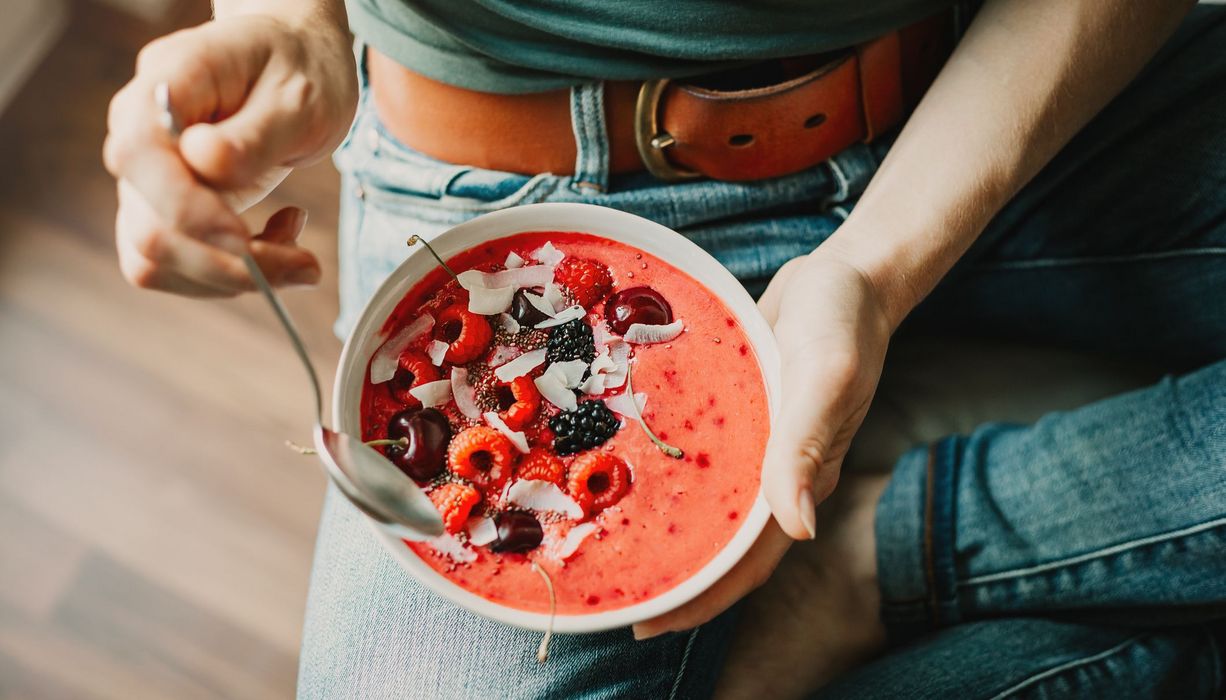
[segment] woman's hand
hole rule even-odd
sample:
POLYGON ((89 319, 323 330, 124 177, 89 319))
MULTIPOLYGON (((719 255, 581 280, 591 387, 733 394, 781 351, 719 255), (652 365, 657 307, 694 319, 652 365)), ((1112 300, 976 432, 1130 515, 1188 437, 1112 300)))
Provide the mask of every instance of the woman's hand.
POLYGON ((155 40, 139 53, 135 77, 112 99, 103 161, 118 181, 117 247, 123 276, 136 286, 194 296, 231 296, 255 287, 237 253, 249 249, 271 282, 276 285, 315 284, 321 274, 317 259, 294 241, 306 220, 304 211, 290 207, 274 214, 255 238, 237 214, 269 193, 293 167, 318 160, 336 147, 349 125, 356 107, 356 77, 348 33, 323 16, 294 23, 268 15, 250 14, 220 19, 155 40), (158 83, 167 83, 174 113, 183 130, 177 140, 162 122, 154 95, 158 83))
POLYGON ((763 487, 774 517, 749 553, 726 576, 689 604, 655 619, 635 625, 636 636, 643 638, 667 631, 687 629, 710 620, 767 580, 794 539, 810 539, 816 536, 815 506, 833 492, 851 440, 863 421, 876 388, 892 329, 882 301, 866 275, 829 243, 809 255, 792 260, 779 270, 758 305, 774 329, 782 358, 783 391, 781 409, 771 433, 762 472, 763 487))

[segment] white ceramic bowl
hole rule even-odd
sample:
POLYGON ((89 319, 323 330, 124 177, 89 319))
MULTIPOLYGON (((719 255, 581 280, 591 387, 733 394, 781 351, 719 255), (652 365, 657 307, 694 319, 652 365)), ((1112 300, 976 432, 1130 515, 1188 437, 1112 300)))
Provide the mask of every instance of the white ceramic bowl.
MULTIPOLYGON (((526 205, 483 215, 444 232, 430 242, 444 260, 487 241, 529 231, 576 231, 616 240, 650 253, 691 275, 719 297, 740 322, 756 352, 764 377, 772 421, 778 410, 780 376, 778 352, 771 329, 744 288, 720 263, 688 239, 661 225, 629 213, 593 205, 560 203, 526 205)), ((414 285, 438 265, 423 247, 418 247, 388 278, 369 301, 343 349, 336 378, 333 406, 335 429, 360 436, 360 400, 369 361, 378 346, 379 333, 387 318, 414 285)), ((769 519, 769 509, 761 493, 738 531, 721 552, 696 573, 673 588, 649 600, 620 609, 581 615, 557 615, 553 630, 560 632, 592 632, 625 626, 660 615, 694 598, 726 573, 748 550, 769 519)), ((456 585, 418 558, 402 541, 368 519, 378 539, 402 566, 430 589, 454 603, 492 619, 528 629, 546 630, 549 615, 524 611, 491 602, 456 585)))

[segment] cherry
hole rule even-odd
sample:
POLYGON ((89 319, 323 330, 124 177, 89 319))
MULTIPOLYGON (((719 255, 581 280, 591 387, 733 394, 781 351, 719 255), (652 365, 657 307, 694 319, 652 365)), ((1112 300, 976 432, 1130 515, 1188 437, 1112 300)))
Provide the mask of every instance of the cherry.
POLYGON ((451 426, 443 413, 433 408, 404 410, 393 416, 388 425, 388 438, 393 440, 408 438, 408 447, 390 446, 386 448, 386 456, 407 475, 418 481, 427 481, 438 475, 444 468, 447 458, 447 450, 451 437, 451 426))
POLYGON ((672 308, 660 293, 651 288, 640 286, 619 291, 608 300, 604 309, 605 318, 611 330, 620 335, 624 335, 631 325, 635 323, 650 325, 663 325, 673 322, 672 308))
POLYGON ((529 301, 525 295, 525 289, 519 289, 514 293, 510 312, 512 317, 522 326, 529 327, 534 327, 536 324, 548 319, 549 317, 529 301))
POLYGON ((507 511, 495 516, 498 538, 491 545, 491 549, 496 552, 527 552, 539 546, 543 538, 543 530, 536 518, 527 512, 519 511, 507 511))

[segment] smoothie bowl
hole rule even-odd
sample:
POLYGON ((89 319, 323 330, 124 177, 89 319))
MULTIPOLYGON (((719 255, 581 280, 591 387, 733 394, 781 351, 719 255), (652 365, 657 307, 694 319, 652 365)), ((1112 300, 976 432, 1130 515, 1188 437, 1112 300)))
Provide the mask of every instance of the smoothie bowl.
POLYGON ((444 518, 447 534, 421 543, 403 540, 371 521, 378 538, 407 570, 435 592, 481 615, 524 628, 586 633, 632 624, 674 609, 705 590, 740 559, 764 527, 770 512, 760 493, 760 466, 779 392, 779 363, 772 333, 744 288, 714 259, 687 239, 663 226, 621 211, 581 204, 538 204, 491 213, 453 228, 429 242, 446 267, 420 245, 375 293, 345 344, 333 396, 337 430, 369 440, 400 440, 400 444, 380 447, 391 461, 425 490, 444 518))

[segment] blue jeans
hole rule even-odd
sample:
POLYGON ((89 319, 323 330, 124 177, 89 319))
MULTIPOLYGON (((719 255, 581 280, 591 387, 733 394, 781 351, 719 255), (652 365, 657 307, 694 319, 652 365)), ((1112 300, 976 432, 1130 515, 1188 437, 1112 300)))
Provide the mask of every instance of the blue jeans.
MULTIPOLYGON (((901 331, 1015 338, 1143 358, 1178 373, 1153 386, 1024 425, 986 425, 966 436, 951 436, 903 456, 878 507, 876 531, 883 610, 894 645, 889 653, 824 690, 821 697, 1211 697, 1223 687, 1222 662, 1212 626, 1226 614, 1226 92, 1226 11, 1200 7, 1140 78, 1077 137, 1000 215, 901 331)), ((856 146, 805 172, 763 182, 664 184, 645 174, 610 178, 599 83, 571 91, 578 159, 574 177, 493 172, 432 160, 401 145, 381 127, 365 93, 356 123, 336 158, 343 175, 341 239, 342 311, 336 329, 344 335, 379 282, 406 256, 408 234, 432 235, 480 213, 532 202, 584 202, 628 210, 679 230, 703 246, 756 292, 783 263, 818 246, 841 223, 890 146, 888 140, 856 146)), ((557 637, 549 664, 535 662, 536 635, 482 619, 430 594, 386 555, 345 500, 330 492, 324 509, 304 633, 299 692, 302 698, 706 697, 715 685, 736 609, 693 631, 635 643, 628 630, 557 637)))

